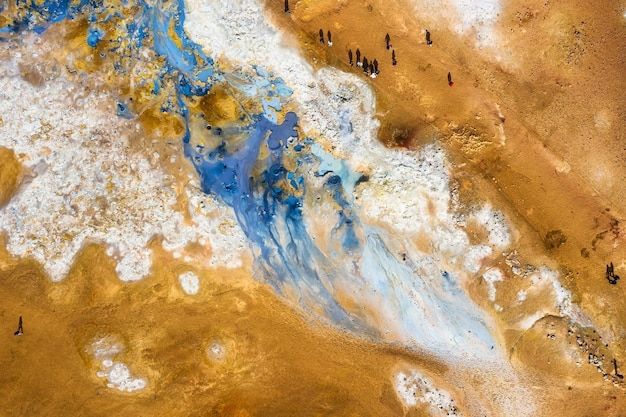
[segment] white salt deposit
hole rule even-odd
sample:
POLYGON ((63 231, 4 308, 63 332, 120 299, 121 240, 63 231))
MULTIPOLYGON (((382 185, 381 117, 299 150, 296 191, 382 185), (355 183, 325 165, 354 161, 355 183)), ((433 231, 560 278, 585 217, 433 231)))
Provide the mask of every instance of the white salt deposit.
POLYGON ((99 371, 95 374, 100 378, 107 378, 107 387, 124 392, 132 392, 144 389, 147 385, 146 379, 133 377, 128 366, 121 362, 115 362, 113 358, 123 352, 126 348, 123 342, 118 336, 112 335, 96 338, 86 349, 87 353, 92 356, 95 360, 100 362, 99 371))
POLYGON ((518 301, 524 300, 528 297, 536 297, 545 294, 546 292, 550 293, 553 298, 553 305, 543 305, 541 310, 521 320, 518 324, 519 328, 526 329, 530 328, 535 321, 548 314, 568 317, 582 326, 587 327, 594 327, 593 323, 587 314, 576 304, 572 302, 572 295, 570 291, 563 287, 559 280, 560 274, 556 271, 552 270, 544 265, 528 276, 531 286, 525 290, 518 293, 518 301))
POLYGON ((184 187, 190 201, 189 210, 194 224, 186 222, 182 213, 175 211, 177 186, 173 177, 165 172, 158 164, 130 151, 127 143, 137 132, 126 126, 113 110, 115 103, 110 96, 84 90, 60 77, 42 87, 36 87, 21 79, 17 67, 19 54, 13 54, 13 61, 5 61, 0 68, 0 113, 4 116, 0 125, 0 145, 14 150, 20 157, 24 168, 31 173, 9 204, 0 210, 0 229, 8 235, 7 247, 11 254, 23 257, 32 257, 41 263, 53 281, 60 281, 66 276, 76 255, 86 242, 98 242, 107 246, 107 253, 117 261, 116 270, 121 281, 136 281, 149 274, 152 263, 149 243, 155 235, 163 235, 163 247, 169 251, 183 250, 189 242, 198 242, 211 248, 210 259, 194 260, 225 267, 240 267, 242 254, 247 248, 244 234, 238 226, 232 211, 200 192, 197 182, 191 181, 184 187))
POLYGON ((479 1, 465 0, 446 0, 442 1, 424 0, 411 0, 415 15, 418 19, 428 21, 434 26, 430 27, 431 31, 440 28, 442 24, 447 24, 447 28, 457 34, 471 36, 478 47, 496 47, 500 39, 495 28, 499 20, 500 4, 499 0, 483 0, 479 1))
MULTIPOLYGON (((277 77, 281 77, 294 92, 292 98, 303 130, 336 157, 344 159, 352 171, 366 174, 370 179, 355 189, 354 202, 364 226, 384 226, 389 232, 388 236, 401 236, 407 239, 426 237, 433 250, 433 254, 416 253, 414 248, 407 247, 414 259, 420 259, 419 266, 431 263, 436 266, 420 279, 435 280, 441 286, 440 278, 444 268, 453 267, 449 276, 463 280, 469 275, 477 273, 494 251, 488 243, 472 245, 466 233, 458 226, 456 213, 450 209, 451 203, 450 179, 443 151, 433 144, 417 151, 387 149, 379 143, 376 137, 378 122, 375 118, 375 99, 371 87, 360 77, 326 67, 314 73, 309 65, 293 50, 281 45, 281 33, 267 23, 257 2, 250 0, 236 2, 191 0, 188 5, 185 27, 191 38, 205 47, 208 52, 242 70, 254 73, 253 66, 261 62, 277 77), (233 30, 238 36, 226 36, 233 30)), ((368 288, 375 288, 373 292, 388 291, 383 285, 395 285, 394 291, 410 293, 410 301, 398 295, 402 302, 412 302, 405 308, 416 308, 424 300, 432 300, 432 294, 417 294, 413 282, 396 282, 406 275, 399 265, 382 268, 380 272, 391 276, 368 276, 368 288), (398 274, 389 272, 398 267, 398 274)), ((384 317, 385 327, 398 327, 405 330, 398 337, 404 341, 421 334, 415 323, 398 323, 397 306, 386 306, 372 302, 384 317)), ((312 214, 304 215, 307 230, 326 229, 329 221, 312 214)), ((471 343, 462 343, 453 350, 464 351, 466 356, 479 353, 493 357, 493 351, 475 346, 471 343)), ((466 334, 458 334, 454 323, 449 324, 454 327, 442 333, 450 341, 465 339, 466 334)), ((486 219, 486 226, 494 229, 492 241, 497 245, 505 238, 495 226, 495 222, 486 219)), ((311 213, 332 213, 315 203, 315 207, 303 207, 311 213)), ((381 248, 366 253, 384 258, 391 255, 381 248)), ((441 313, 431 311, 419 313, 429 320, 441 313)), ((426 330, 424 334, 434 338, 443 338, 426 330)), ((460 308, 473 308, 463 301, 460 308)), ((364 255, 362 261, 364 270, 367 262, 364 255)), ((345 189, 351 189, 347 181, 345 189)))
POLYGON ((501 270, 497 268, 492 268, 484 272, 482 277, 488 285, 488 297, 490 301, 495 301, 496 297, 496 290, 495 283, 503 280, 504 278, 501 270))
POLYGON ((559 273, 544 266, 539 268, 539 272, 533 273, 530 277, 530 281, 533 286, 535 291, 549 290, 553 291, 554 297, 554 307, 557 308, 560 313, 566 313, 571 305, 571 292, 570 292, 562 286, 558 280, 559 273))
POLYGON ((535 323, 538 320, 546 316, 546 312, 542 311, 537 311, 539 312, 534 312, 533 314, 526 316, 517 323, 518 327, 523 330, 527 330, 531 328, 535 323))
POLYGON ((107 387, 115 389, 124 392, 131 392, 144 389, 147 385, 145 379, 133 377, 128 367, 124 364, 120 362, 112 362, 108 360, 102 363, 103 370, 98 372, 96 376, 108 379, 107 387))
POLYGON ((485 205, 478 211, 474 215, 479 224, 483 226, 488 233, 488 240, 490 245, 497 249, 504 249, 510 245, 511 241, 510 231, 502 213, 492 209, 489 205, 485 205))
POLYGON ((478 273, 483 264, 483 260, 488 257, 492 254, 492 250, 489 246, 484 244, 474 245, 458 248, 464 251, 465 258, 464 259, 463 265, 467 270, 473 274, 478 273))
MULTIPOLYGON (((315 136, 328 149, 332 147, 334 156, 346 159, 352 170, 366 173, 370 178, 366 186, 360 189, 357 196, 363 220, 382 223, 402 234, 425 234, 434 240, 432 245, 441 248, 443 254, 459 259, 468 251, 469 241, 464 233, 457 228, 449 208, 450 202, 449 177, 443 152, 433 145, 418 152, 391 150, 384 148, 376 139, 375 99, 370 87, 359 77, 326 67, 316 73, 295 51, 281 45, 281 34, 264 19, 262 10, 256 1, 246 0, 240 2, 191 0, 187 4, 185 27, 191 38, 216 56, 220 56, 245 71, 253 72, 252 67, 262 61, 277 76, 281 77, 294 92, 293 96, 304 132, 315 136), (434 207, 434 215, 428 215, 429 207, 434 207), (238 36, 226 36, 233 29, 238 36)), ((473 273, 478 271, 482 259, 490 254, 488 247, 481 247, 472 251, 474 255, 467 265, 473 273)))
POLYGON ((227 350, 225 344, 220 340, 212 340, 207 347, 205 351, 206 357, 210 363, 214 364, 218 364, 223 363, 225 359, 227 354, 227 350))
POLYGON ((493 27, 497 22, 500 10, 499 0, 482 0, 478 1, 470 0, 453 0, 450 2, 457 9, 459 25, 456 21, 454 29, 460 33, 467 33, 473 31, 478 45, 495 46, 497 42, 493 27))
POLYGON ((192 272, 186 272, 179 275, 179 281, 182 288, 185 293, 189 295, 194 295, 198 293, 199 289, 199 280, 197 275, 192 272))
POLYGON ((460 416, 462 415, 456 406, 454 400, 449 393, 443 390, 436 388, 430 379, 422 375, 416 371, 412 371, 407 373, 399 372, 394 379, 396 392, 399 398, 406 407, 414 407, 420 403, 427 404, 430 412, 435 416, 460 416))
POLYGON ((124 343, 116 336, 109 335, 104 337, 94 340, 87 350, 95 359, 99 359, 107 357, 111 357, 123 352, 125 349, 124 343))

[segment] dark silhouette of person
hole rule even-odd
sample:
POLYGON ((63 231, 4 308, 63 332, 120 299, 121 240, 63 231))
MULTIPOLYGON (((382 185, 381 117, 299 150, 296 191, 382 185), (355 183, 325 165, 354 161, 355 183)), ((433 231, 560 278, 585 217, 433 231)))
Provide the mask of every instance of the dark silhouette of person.
POLYGON ((385 37, 386 47, 388 50, 392 48, 392 45, 390 43, 390 35, 387 33, 385 37))
POLYGON ((331 33, 330 31, 327 31, 328 46, 332 46, 332 42, 331 33))
POLYGON ((368 61, 366 57, 363 57, 363 61, 362 63, 364 70, 364 72, 368 73, 367 72, 369 68, 368 63, 368 61))
POLYGON ((392 50, 392 65, 395 66, 397 65, 396 55, 395 54, 395 50, 392 50))
POLYGON ((354 62, 353 61, 353 54, 351 48, 348 52, 348 54, 350 66, 353 66, 354 62))
POLYGON ((373 62, 370 62, 369 67, 369 73, 370 75, 374 75, 376 74, 373 62))
POLYGON ((448 81, 448 84, 451 88, 454 84, 454 82, 452 80, 451 73, 449 72, 447 77, 448 81))
POLYGON ((289 5, 288 0, 285 0, 285 5, 284 3, 285 9, 285 13, 290 14, 289 5))
POLYGON ((379 74, 378 65, 378 61, 375 59, 374 58, 373 63, 374 73, 378 75, 379 74))
POLYGON ((322 29, 320 29, 319 32, 320 43, 323 44, 324 44, 324 34, 322 29))
POLYGON ((606 277, 610 284, 615 285, 620 278, 619 276, 614 273, 614 266, 612 262, 610 263, 611 264, 606 266, 606 277))
POLYGON ((615 374, 616 377, 620 379, 624 379, 624 376, 618 372, 617 362, 615 358, 614 357, 613 362, 615 374))
POLYGON ((361 64, 362 66, 360 57, 361 55, 360 50, 357 48, 356 52, 356 56, 357 66, 361 66, 361 64))
POLYGON ((430 33, 426 28, 426 42, 428 46, 432 46, 432 42, 430 33))
POLYGON ((23 329, 22 320, 22 316, 20 316, 19 319, 18 330, 15 332, 14 333, 15 336, 19 335, 23 335, 24 334, 23 329))

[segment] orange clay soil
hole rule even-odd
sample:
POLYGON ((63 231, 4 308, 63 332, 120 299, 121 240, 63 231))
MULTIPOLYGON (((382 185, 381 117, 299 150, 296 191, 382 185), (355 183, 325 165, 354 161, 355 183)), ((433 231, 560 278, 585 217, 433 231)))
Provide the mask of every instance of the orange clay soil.
POLYGON ((402 416, 402 407, 394 392, 391 375, 394 368, 404 362, 441 376, 446 368, 432 359, 420 358, 405 351, 356 340, 318 323, 306 321, 280 302, 270 290, 250 279, 248 269, 200 271, 201 291, 195 297, 184 296, 176 277, 187 266, 161 250, 157 241, 154 246, 156 263, 153 276, 136 284, 123 284, 115 275, 115 262, 105 255, 103 248, 92 244, 81 252, 67 280, 54 284, 48 281, 34 262, 13 259, 5 252, 0 252, 0 332, 1 336, 0 415, 98 416, 131 415, 223 416, 352 415, 402 416), (112 335, 123 341, 127 350, 114 358, 127 364, 133 374, 148 379, 148 388, 133 394, 123 394, 106 387, 106 381, 96 376, 98 365, 86 351, 95 338, 112 335), (211 363, 204 352, 215 339, 227 346, 223 363, 211 363), (14 336, 19 315, 23 316, 24 336, 14 336))
POLYGON ((626 37, 622 13, 612 4, 597 4, 593 8, 574 2, 509 2, 500 14, 498 28, 504 45, 499 51, 477 50, 473 40, 448 31, 446 24, 433 28, 428 16, 421 16, 403 1, 290 2, 291 14, 283 14, 283 2, 266 0, 266 9, 276 24, 288 31, 295 43, 315 67, 331 64, 342 70, 362 74, 376 91, 378 115, 382 125, 378 138, 389 146, 417 147, 435 135, 450 152, 454 176, 469 178, 461 192, 478 193, 506 212, 523 235, 517 246, 521 254, 546 252, 537 246, 552 231, 558 231, 562 242, 550 246, 550 256, 557 261, 566 277, 564 284, 607 336, 613 335, 616 353, 626 348, 621 336, 626 329, 626 305, 623 285, 610 286, 604 276, 605 264, 615 262, 617 274, 625 274, 622 215, 626 208, 623 161, 626 156, 625 133, 626 37), (379 60, 380 75, 373 80, 348 63, 348 49, 358 49, 369 58, 379 60), (318 43, 318 29, 333 30, 333 47, 318 43), (390 52, 385 49, 385 34, 389 32, 399 65, 392 67, 390 52), (424 28, 429 27, 434 44, 429 48, 425 43, 424 28), (452 74, 454 87, 448 87, 447 72, 452 74), (495 54, 502 55, 502 63, 496 62, 495 54))
MULTIPOLYGON (((612 287, 604 277, 606 263, 614 262, 617 274, 625 274, 622 215, 626 208, 625 159, 626 85, 626 31, 621 9, 609 3, 589 7, 575 2, 507 2, 498 19, 502 45, 497 49, 477 48, 472 39, 449 31, 446 21, 435 27, 430 16, 422 16, 403 1, 290 1, 290 15, 283 13, 283 2, 266 0, 264 4, 274 23, 287 31, 294 46, 298 47, 316 69, 327 64, 365 77, 376 93, 378 117, 381 123, 379 139, 388 146, 415 147, 435 136, 450 153, 453 175, 460 185, 461 199, 467 202, 486 199, 505 212, 520 234, 516 246, 527 262, 542 260, 561 271, 563 285, 573 293, 574 299, 591 318, 604 337, 592 337, 588 328, 579 334, 591 343, 583 347, 579 364, 566 352, 578 346, 572 334, 560 332, 561 343, 554 353, 544 349, 546 334, 535 334, 542 325, 540 321, 524 335, 515 330, 514 314, 505 312, 497 317, 513 363, 559 381, 542 387, 548 403, 558 406, 559 414, 547 406, 546 415, 615 415, 617 402, 624 401, 624 390, 602 380, 602 375, 588 368, 588 352, 606 353, 605 370, 613 373, 612 358, 626 364, 625 348, 626 310, 623 281, 612 287), (377 58, 381 74, 372 80, 357 67, 349 67, 348 51, 357 49, 370 60, 377 58), (332 30, 333 47, 319 43, 318 29, 332 30), (385 34, 389 32, 399 65, 391 66, 391 53, 385 49, 385 34), (429 28, 434 45, 427 47, 423 29, 429 28), (599 400, 599 394, 609 402, 589 409, 589 404, 599 400), (447 72, 451 72, 454 86, 448 87, 447 72)), ((540 303, 526 305, 529 314, 541 308, 540 303)))

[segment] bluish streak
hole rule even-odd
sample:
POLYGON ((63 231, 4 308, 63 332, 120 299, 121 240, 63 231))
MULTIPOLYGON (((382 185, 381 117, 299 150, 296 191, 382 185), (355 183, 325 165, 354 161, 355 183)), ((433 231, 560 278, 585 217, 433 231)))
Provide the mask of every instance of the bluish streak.
POLYGON ((381 296, 379 302, 395 307, 399 316, 397 322, 403 329, 403 334, 410 335, 423 344, 440 351, 447 351, 452 354, 451 348, 462 349, 471 343, 484 349, 495 344, 481 313, 467 296, 463 293, 447 291, 451 287, 457 286, 445 278, 430 283, 418 268, 414 269, 400 262, 389 250, 377 230, 367 226, 365 230, 367 243, 362 262, 362 273, 365 278, 381 296))
MULTIPOLYGON (((263 278, 282 294, 295 293, 303 308, 327 318, 337 325, 362 335, 374 333, 367 323, 367 316, 347 311, 338 300, 337 287, 353 290, 356 299, 391 314, 403 333, 427 345, 446 352, 474 342, 487 346, 494 344, 481 314, 456 284, 454 275, 446 272, 433 282, 419 271, 399 262, 386 245, 390 238, 361 223, 353 196, 355 186, 361 178, 345 161, 335 158, 310 138, 298 138, 298 116, 292 112, 286 113, 281 124, 278 116, 293 91, 283 81, 259 66, 253 74, 221 74, 216 71, 214 63, 184 32, 184 0, 166 1, 158 0, 154 6, 139 0, 133 22, 125 25, 126 34, 133 39, 128 50, 110 49, 122 56, 132 56, 139 46, 150 46, 166 60, 159 80, 145 80, 153 83, 153 94, 161 94, 165 85, 175 85, 175 92, 161 110, 180 114, 185 124, 183 139, 184 155, 192 161, 200 179, 202 190, 215 195, 232 208, 242 229, 253 245, 258 268, 263 278), (227 128, 220 135, 193 128, 203 116, 190 112, 191 103, 209 92, 215 83, 220 83, 258 102, 264 114, 252 114, 246 110, 249 123, 227 128), (303 204, 310 187, 305 180, 308 171, 326 179, 320 192, 327 193, 330 203, 336 210, 336 220, 332 228, 325 225, 329 241, 340 241, 337 253, 324 253, 324 244, 316 242, 309 233, 304 217, 303 204), (176 39, 172 39, 170 28, 174 31, 176 39)), ((101 3, 82 0, 74 5, 68 0, 47 0, 42 7, 20 0, 29 11, 3 28, 1 32, 45 28, 48 24, 85 13, 94 28, 84 35, 92 47, 102 41, 104 34, 98 31, 98 24, 116 17, 116 11, 105 11, 101 3)), ((344 135, 353 135, 349 113, 340 114, 340 132, 344 135)), ((134 112, 121 100, 117 110, 120 117, 135 118, 134 112)), ((115 70, 122 74, 129 70, 120 60, 115 70)), ((312 224, 320 224, 316 219, 309 219, 312 224)))
POLYGON ((201 153, 194 145, 191 136, 185 139, 185 155, 192 160, 200 177, 203 191, 216 195, 232 207, 245 234, 256 246, 260 252, 258 261, 264 277, 278 292, 283 293, 287 286, 296 288, 303 307, 310 309, 319 305, 327 317, 340 326, 353 329, 356 324, 355 319, 341 307, 333 297, 331 272, 323 266, 327 264, 324 256, 311 239, 303 223, 302 200, 291 191, 300 190, 305 184, 300 180, 300 187, 290 187, 286 169, 282 163, 284 145, 288 142, 288 138, 297 136, 296 128, 298 120, 296 114, 289 111, 281 124, 275 124, 263 115, 258 115, 251 126, 246 127, 247 141, 234 152, 226 153, 224 144, 212 149, 202 149, 201 153), (259 160, 260 146, 267 146, 269 153, 267 158, 259 160), (255 165, 260 175, 253 175, 252 170, 255 165))

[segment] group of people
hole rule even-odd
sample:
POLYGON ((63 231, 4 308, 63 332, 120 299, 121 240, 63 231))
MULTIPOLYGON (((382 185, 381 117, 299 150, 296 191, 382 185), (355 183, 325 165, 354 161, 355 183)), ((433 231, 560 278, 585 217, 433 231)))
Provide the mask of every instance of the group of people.
MULTIPOLYGON (((356 54, 356 65, 363 68, 365 73, 375 79, 379 73, 378 64, 377 58, 370 62, 364 55, 361 61, 361 54, 359 49, 357 47, 356 54)), ((385 41, 386 49, 391 51, 391 61, 393 66, 396 66, 398 63, 395 52, 391 43, 391 38, 388 32, 385 36, 385 41)), ((354 66, 353 55, 351 48, 348 52, 348 55, 350 66, 354 66)), ((430 40, 430 34, 427 30, 428 40, 430 40)), ((430 41, 429 45, 433 44, 430 41)))
MULTIPOLYGON (((356 66, 363 68, 364 73, 374 78, 379 74, 378 61, 375 59, 371 61, 368 61, 367 57, 363 56, 361 60, 361 54, 360 49, 356 48, 356 66)), ((350 66, 354 66, 353 54, 351 48, 348 52, 348 55, 350 66)))
MULTIPOLYGON (((327 32, 327 38, 328 46, 332 46, 332 35, 329 29, 327 32)), ((320 29, 319 32, 319 39, 321 44, 324 44, 324 33, 322 29, 320 29)))
MULTIPOLYGON (((364 73, 368 75, 372 78, 376 78, 380 72, 378 67, 378 63, 377 59, 371 60, 373 61, 369 61, 365 55, 361 60, 361 53, 359 47, 356 50, 356 65, 363 68, 364 73)), ((393 50, 390 41, 390 35, 387 33, 385 37, 386 49, 388 50, 392 50, 391 59, 392 57, 392 65, 397 65, 397 62, 395 54, 395 50, 393 50)), ((348 52, 349 62, 350 66, 354 66, 353 53, 351 49, 348 52)))
MULTIPOLYGON (((376 78, 380 72, 378 66, 377 58, 370 61, 363 55, 362 60, 360 51, 357 47, 356 52, 356 66, 363 68, 363 72, 372 78, 376 78)), ((391 37, 387 32, 385 39, 386 49, 391 51, 391 60, 393 67, 398 64, 395 51, 391 43, 391 37)), ((332 35, 329 29, 326 33, 326 39, 325 39, 323 29, 319 28, 319 40, 322 45, 326 43, 329 47, 333 45, 332 35)), ((433 44, 430 32, 426 29, 425 31, 426 43, 429 47, 433 44)), ((349 49, 348 56, 350 66, 354 66, 355 63, 352 49, 349 49)), ((289 4, 289 0, 285 0, 284 7, 285 13, 290 14, 289 4)), ((454 85, 450 71, 447 77, 449 86, 452 87, 454 85)))
POLYGON ((390 35, 387 33, 385 37, 386 49, 388 50, 392 50, 392 65, 395 66, 397 65, 397 62, 394 49, 392 49, 392 46, 390 42, 390 35))

